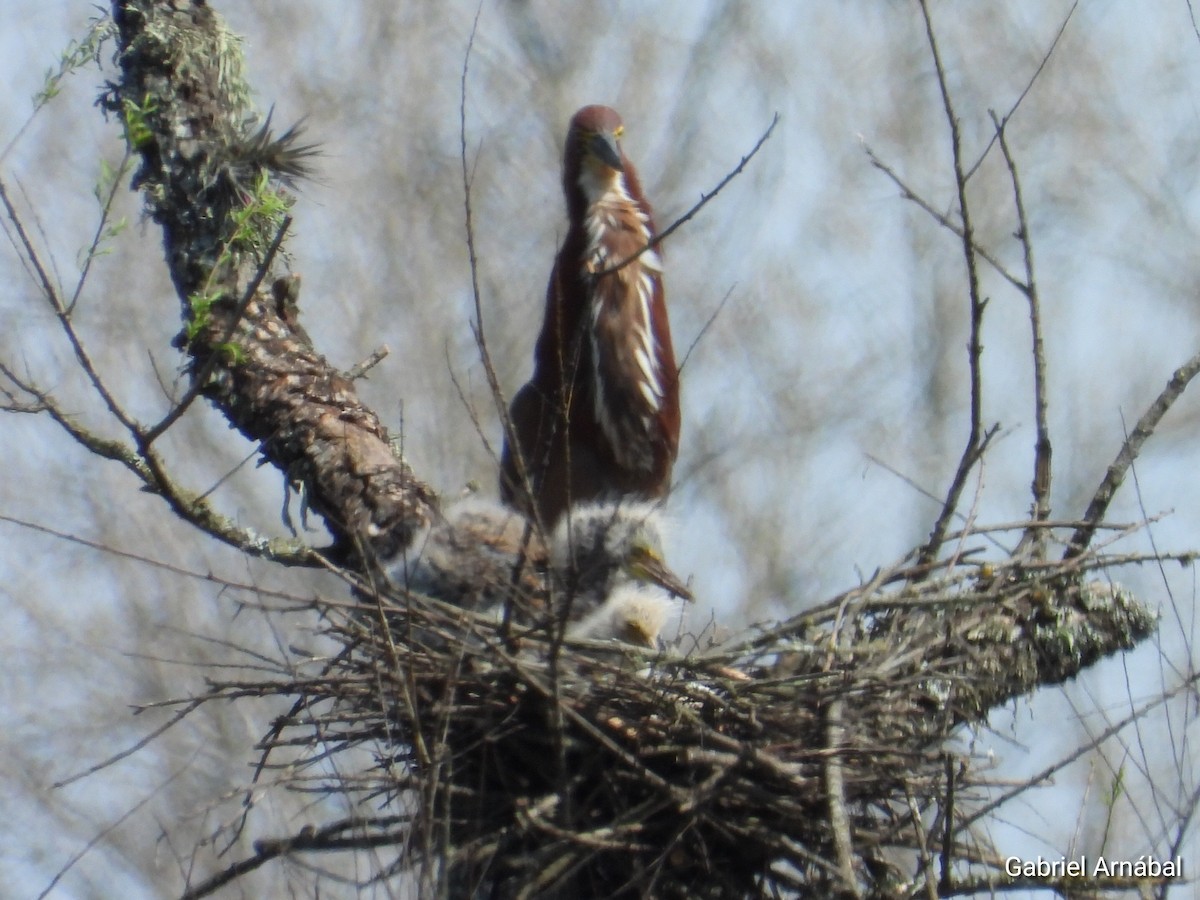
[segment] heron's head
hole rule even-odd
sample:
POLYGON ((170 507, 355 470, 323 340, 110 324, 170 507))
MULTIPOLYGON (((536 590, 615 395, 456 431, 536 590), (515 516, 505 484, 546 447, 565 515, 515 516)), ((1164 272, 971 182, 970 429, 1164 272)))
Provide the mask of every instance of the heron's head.
POLYGON ((576 594, 596 603, 602 603, 619 587, 625 584, 655 585, 671 596, 690 601, 694 599, 691 589, 664 562, 662 548, 662 517, 653 504, 640 502, 610 503, 581 504, 569 510, 560 521, 551 539, 550 559, 553 566, 574 586, 576 594))
POLYGON ((630 165, 622 150, 620 142, 624 134, 624 126, 618 113, 610 107, 594 105, 581 108, 572 118, 568 132, 564 156, 564 179, 569 186, 581 189, 588 202, 593 202, 616 189, 622 194, 625 190, 624 174, 630 165))

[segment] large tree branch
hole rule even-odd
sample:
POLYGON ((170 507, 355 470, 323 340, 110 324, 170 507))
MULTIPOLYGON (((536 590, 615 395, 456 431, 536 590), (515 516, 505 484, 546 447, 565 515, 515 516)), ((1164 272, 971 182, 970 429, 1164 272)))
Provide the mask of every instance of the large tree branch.
POLYGON ((317 353, 296 319, 297 279, 278 278, 267 250, 280 231, 290 201, 269 170, 285 178, 295 173, 295 157, 311 150, 287 146, 295 131, 274 143, 262 132, 248 133, 248 89, 242 79, 240 49, 217 15, 200 1, 169 3, 146 0, 119 0, 113 4, 119 39, 121 78, 105 98, 109 108, 121 114, 129 143, 142 159, 135 183, 143 192, 151 216, 162 227, 168 268, 179 295, 186 327, 180 341, 191 358, 191 372, 197 386, 246 437, 259 442, 264 457, 304 488, 308 505, 321 514, 341 546, 389 556, 406 543, 414 530, 429 521, 435 501, 432 493, 396 454, 378 417, 360 401, 350 379, 317 353), (255 288, 256 277, 268 287, 255 288))

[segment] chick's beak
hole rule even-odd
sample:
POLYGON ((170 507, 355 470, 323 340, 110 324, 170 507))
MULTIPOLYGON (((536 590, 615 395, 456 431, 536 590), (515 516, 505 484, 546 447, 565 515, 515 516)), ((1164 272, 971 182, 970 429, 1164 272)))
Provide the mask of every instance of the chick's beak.
POLYGON ((626 623, 619 636, 622 641, 636 646, 645 647, 652 650, 659 650, 657 637, 651 635, 642 627, 634 623, 626 623))
POLYGON ((589 137, 588 144, 588 149, 591 155, 598 161, 609 168, 619 171, 623 171, 622 157, 614 135, 608 131, 599 131, 589 137))
POLYGON ((673 595, 689 602, 694 602, 695 598, 691 591, 676 574, 669 569, 661 559, 654 555, 648 554, 641 554, 638 558, 632 561, 630 567, 633 575, 641 580, 656 584, 673 595))

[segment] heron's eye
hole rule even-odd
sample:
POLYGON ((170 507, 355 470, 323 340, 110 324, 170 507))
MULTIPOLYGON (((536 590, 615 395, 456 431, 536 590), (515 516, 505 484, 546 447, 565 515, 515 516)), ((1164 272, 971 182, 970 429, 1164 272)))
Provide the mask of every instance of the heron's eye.
POLYGON ((640 576, 645 566, 661 565, 662 561, 655 549, 648 545, 639 543, 634 545, 630 548, 627 565, 636 574, 640 576))
POLYGON ((630 561, 642 561, 647 559, 649 555, 648 549, 645 545, 639 544, 635 544, 630 547, 629 555, 630 561))
POLYGON ((619 125, 614 129, 613 134, 614 138, 618 139, 618 140, 622 138, 624 133, 624 125, 619 125))

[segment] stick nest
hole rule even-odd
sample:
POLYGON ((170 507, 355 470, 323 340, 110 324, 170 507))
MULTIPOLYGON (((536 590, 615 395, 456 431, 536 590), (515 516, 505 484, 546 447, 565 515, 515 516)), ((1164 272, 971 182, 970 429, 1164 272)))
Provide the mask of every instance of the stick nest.
MULTIPOLYGON (((374 763, 323 783, 319 791, 346 795, 383 814, 351 818, 289 842, 288 850, 385 845, 397 849, 395 866, 454 896, 533 897, 651 897, 896 896, 947 862, 980 861, 987 853, 964 836, 945 848, 940 838, 969 815, 973 760, 947 743, 959 725, 981 722, 990 710, 1041 685, 1064 681, 1103 655, 1131 646, 1152 631, 1157 619, 1119 587, 1088 577, 1104 560, 1090 555, 1064 563, 959 567, 919 581, 915 569, 896 569, 805 614, 726 646, 679 646, 657 655, 621 645, 557 641, 551 627, 519 634, 434 597, 360 589, 361 602, 321 604, 326 634, 337 647, 318 671, 258 688, 299 699, 264 742, 265 752, 301 747, 301 761, 288 766, 307 791, 314 789, 303 764, 366 748, 374 763)), ((216 697, 247 690, 240 684, 214 685, 216 697)))

